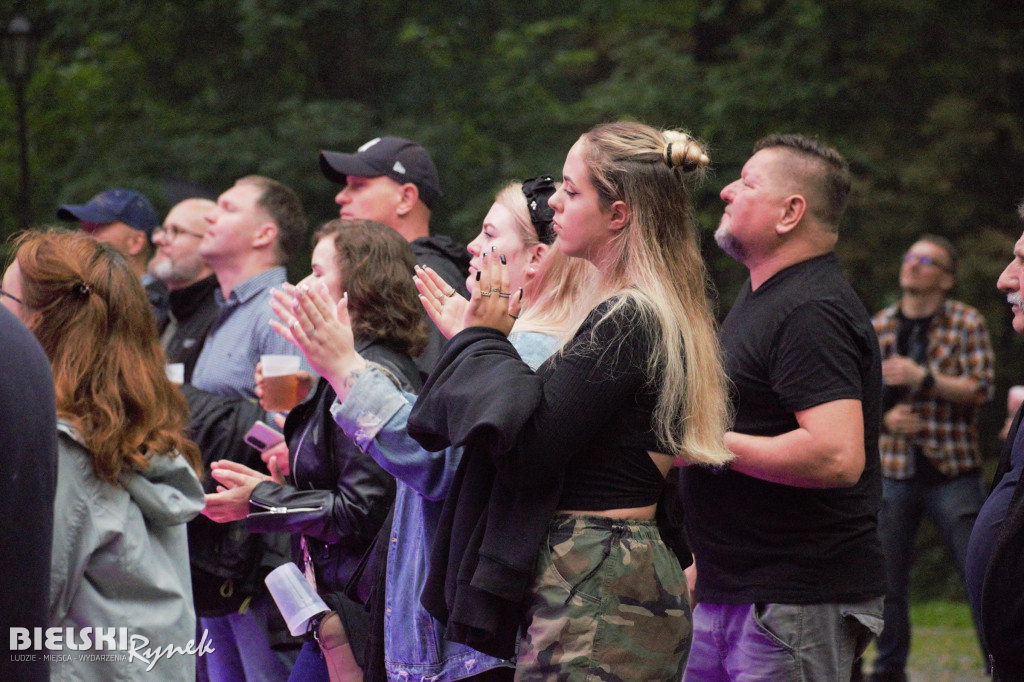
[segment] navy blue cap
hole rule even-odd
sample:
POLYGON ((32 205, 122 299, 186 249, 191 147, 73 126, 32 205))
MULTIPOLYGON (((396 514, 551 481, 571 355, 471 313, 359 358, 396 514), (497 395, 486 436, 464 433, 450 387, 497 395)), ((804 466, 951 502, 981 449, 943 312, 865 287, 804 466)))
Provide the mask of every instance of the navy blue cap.
POLYGON ((97 194, 88 203, 81 205, 64 205, 59 207, 56 214, 58 219, 71 222, 78 221, 97 223, 109 223, 120 222, 145 233, 150 239, 154 230, 160 223, 157 213, 148 199, 140 193, 125 189, 111 189, 97 194))
POLYGON ((340 185, 346 184, 346 176, 371 177, 387 176, 401 184, 411 182, 417 186, 420 198, 428 208, 433 209, 442 196, 437 170, 430 156, 423 147, 407 139, 389 136, 376 138, 365 143, 353 154, 329 151, 322 151, 319 157, 319 164, 322 172, 330 181, 340 185))

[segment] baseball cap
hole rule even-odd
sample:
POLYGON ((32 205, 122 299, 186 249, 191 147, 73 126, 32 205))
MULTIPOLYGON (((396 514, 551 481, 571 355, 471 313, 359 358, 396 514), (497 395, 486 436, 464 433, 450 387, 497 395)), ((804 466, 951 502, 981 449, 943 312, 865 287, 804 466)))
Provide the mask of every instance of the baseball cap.
POLYGON ((442 196, 437 170, 430 156, 423 147, 405 138, 388 136, 375 138, 365 143, 353 154, 329 151, 320 151, 319 164, 322 172, 330 181, 340 185, 346 184, 346 176, 373 177, 386 176, 400 183, 410 182, 416 185, 421 199, 431 210, 442 196))
POLYGON ((120 222, 145 233, 149 239, 159 222, 157 214, 149 200, 143 195, 135 191, 124 189, 111 189, 99 193, 86 203, 81 205, 64 205, 59 207, 56 214, 57 218, 64 221, 79 221, 97 223, 107 223, 120 222))

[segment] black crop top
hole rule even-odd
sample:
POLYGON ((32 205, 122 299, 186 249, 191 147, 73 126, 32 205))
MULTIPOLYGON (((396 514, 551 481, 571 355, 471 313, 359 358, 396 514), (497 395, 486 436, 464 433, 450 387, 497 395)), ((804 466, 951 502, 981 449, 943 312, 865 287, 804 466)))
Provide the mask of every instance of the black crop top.
POLYGON ((689 564, 691 554, 672 511, 674 495, 646 451, 660 449, 650 422, 657 396, 644 377, 651 348, 650 333, 637 323, 634 304, 624 305, 612 318, 593 328, 612 303, 607 301, 592 311, 562 355, 551 358, 534 373, 500 332, 484 327, 469 327, 451 339, 409 415, 409 433, 431 452, 457 444, 465 449, 440 517, 421 601, 433 616, 447 624, 447 637, 500 658, 514 655, 523 600, 533 578, 537 553, 556 508, 588 511, 640 507, 659 502, 659 529, 684 566, 689 564))
POLYGON ((543 398, 498 469, 514 475, 521 485, 528 485, 539 476, 550 477, 564 467, 564 485, 558 508, 585 511, 640 507, 658 502, 665 480, 647 451, 662 451, 651 422, 658 394, 647 379, 646 365, 653 343, 651 331, 638 323, 635 304, 627 303, 593 330, 614 301, 607 301, 592 310, 562 355, 551 358, 537 370, 543 382, 543 398))

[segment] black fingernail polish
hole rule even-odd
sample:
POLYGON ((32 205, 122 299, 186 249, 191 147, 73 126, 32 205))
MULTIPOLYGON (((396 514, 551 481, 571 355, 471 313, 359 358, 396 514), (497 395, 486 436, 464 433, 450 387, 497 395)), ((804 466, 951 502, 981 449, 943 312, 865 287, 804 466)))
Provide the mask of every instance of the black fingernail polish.
POLYGON ((500 261, 502 265, 503 265, 507 264, 506 257, 503 253, 501 256, 500 254, 500 261))
POLYGON ((479 271, 477 271, 476 274, 476 280, 479 281, 480 279, 481 272, 479 271))
POLYGON ((496 249, 496 247, 494 246, 493 247, 492 245, 491 250, 493 253, 496 249))

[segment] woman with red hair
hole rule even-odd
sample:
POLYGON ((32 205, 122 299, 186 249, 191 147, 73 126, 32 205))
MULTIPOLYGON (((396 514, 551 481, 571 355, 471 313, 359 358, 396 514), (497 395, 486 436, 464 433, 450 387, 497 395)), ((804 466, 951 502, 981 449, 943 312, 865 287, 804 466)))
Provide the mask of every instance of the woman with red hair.
POLYGON ((155 679, 191 679, 196 668, 193 656, 166 652, 169 645, 185 650, 196 634, 185 524, 203 508, 203 494, 197 474, 200 458, 196 447, 184 434, 188 409, 184 398, 166 377, 164 356, 157 339, 151 308, 140 280, 117 251, 82 234, 58 231, 24 233, 16 242, 16 256, 3 276, 3 303, 34 333, 50 360, 56 395, 59 464, 54 518, 50 590, 49 626, 63 629, 67 650, 83 644, 86 626, 97 628, 127 627, 130 646, 147 660, 131 656, 55 656, 51 669, 52 679, 155 679))

